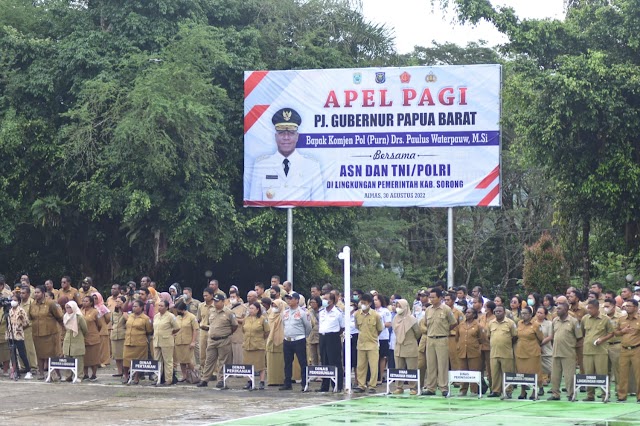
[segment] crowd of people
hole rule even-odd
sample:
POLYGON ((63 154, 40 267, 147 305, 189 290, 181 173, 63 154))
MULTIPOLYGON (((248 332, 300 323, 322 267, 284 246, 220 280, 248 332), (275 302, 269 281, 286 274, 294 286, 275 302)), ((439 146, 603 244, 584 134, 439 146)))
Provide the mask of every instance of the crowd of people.
MULTIPOLYGON (((454 384, 459 396, 485 394, 489 397, 512 398, 513 388, 503 386, 503 373, 538 374, 539 396, 550 383, 550 400, 559 400, 563 391, 570 400, 581 390, 572 388, 575 373, 609 376, 616 384, 617 400, 623 402, 640 388, 640 317, 638 313, 640 286, 605 292, 601 283, 594 282, 585 294, 572 286, 559 295, 533 293, 488 299, 478 285, 469 293, 464 285, 448 290, 441 281, 407 299, 396 293, 388 297, 375 291, 355 290, 346 297, 329 284, 311 286, 308 299, 292 289, 292 284, 274 275, 269 285, 257 282, 244 301, 234 285, 226 293, 219 288, 219 281, 212 279, 202 293, 203 302, 195 299, 191 288, 172 283, 167 292, 159 292, 149 276, 125 285, 113 284, 106 303, 90 277, 82 279, 80 289, 73 288, 71 277, 62 277, 59 290, 50 279, 41 286, 32 286, 26 274, 13 289, 0 277, 2 297, 12 300, 0 324, 0 363, 6 376, 9 372, 10 348, 14 348, 19 366, 14 372, 16 377, 44 379, 50 357, 77 357, 82 380, 97 381, 97 370, 114 361, 117 370, 114 376, 137 385, 144 375, 130 372, 131 360, 155 359, 162 367, 159 387, 185 382, 205 387, 213 380, 218 388, 224 388, 223 366, 229 364, 252 365, 259 379, 256 387, 248 380, 246 390, 261 390, 274 385, 283 391, 292 390, 296 382, 305 390, 307 365, 335 366, 338 371, 338 390, 344 389, 344 342, 350 339, 351 359, 356 393, 376 393, 385 380, 387 368, 419 370, 422 383, 411 382, 409 394, 436 395, 449 396, 448 371, 481 371, 481 386, 465 383, 454 384), (349 309, 349 324, 345 324, 345 309, 349 309)), ((520 386, 518 399, 537 398, 526 386, 520 386)), ((329 379, 322 379, 318 392, 328 392, 332 386, 329 379)), ((404 394, 406 383, 397 380, 393 394, 404 394)), ((595 388, 588 386, 584 400, 595 401, 595 388)), ((57 373, 53 380, 73 381, 70 374, 57 373)))

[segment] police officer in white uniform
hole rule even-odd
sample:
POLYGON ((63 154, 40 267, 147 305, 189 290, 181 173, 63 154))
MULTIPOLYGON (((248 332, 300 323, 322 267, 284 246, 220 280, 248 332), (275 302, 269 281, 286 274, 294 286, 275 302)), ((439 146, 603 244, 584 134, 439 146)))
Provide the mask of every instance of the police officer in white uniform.
POLYGON ((301 117, 296 111, 290 108, 283 108, 276 112, 271 119, 276 131, 275 136, 277 151, 273 154, 260 157, 255 161, 251 182, 250 200, 255 201, 324 201, 325 197, 321 170, 319 162, 296 151, 296 145, 299 137, 298 128, 301 123, 301 117))

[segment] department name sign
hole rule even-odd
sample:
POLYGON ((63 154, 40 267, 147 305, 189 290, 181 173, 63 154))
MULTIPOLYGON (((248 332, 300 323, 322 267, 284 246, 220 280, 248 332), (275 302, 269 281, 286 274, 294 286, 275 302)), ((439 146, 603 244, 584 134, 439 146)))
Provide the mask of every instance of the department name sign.
POLYGON ((245 71, 244 134, 244 206, 295 206, 420 206, 425 207, 500 206, 500 103, 501 69, 499 65, 271 71, 245 71))

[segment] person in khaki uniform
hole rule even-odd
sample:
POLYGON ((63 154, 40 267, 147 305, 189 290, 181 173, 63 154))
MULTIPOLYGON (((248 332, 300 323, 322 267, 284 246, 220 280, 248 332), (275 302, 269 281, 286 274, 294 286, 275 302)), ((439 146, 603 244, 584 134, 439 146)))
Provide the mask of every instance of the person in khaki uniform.
POLYGON ((126 321, 124 317, 124 308, 126 301, 126 297, 122 296, 117 296, 115 299, 115 304, 114 309, 111 315, 109 326, 110 330, 110 343, 112 356, 116 363, 117 373, 112 376, 114 377, 123 377, 123 371, 124 344, 126 329, 126 321))
MULTIPOLYGON (((541 386, 542 382, 541 344, 544 338, 543 332, 540 325, 536 320, 532 321, 533 311, 531 307, 527 306, 521 309, 520 320, 517 325, 517 336, 518 340, 515 348, 516 372, 527 374, 538 374, 538 386, 541 386)), ((527 399, 527 386, 522 386, 520 395, 518 399, 527 399)), ((532 400, 536 397, 532 392, 531 398, 532 400)))
MULTIPOLYGON (((481 344, 485 334, 484 330, 477 320, 478 314, 476 310, 472 308, 464 308, 465 320, 456 327, 456 348, 459 361, 459 369, 465 371, 482 371, 481 344)), ((461 386, 459 396, 466 396, 469 387, 469 383, 462 383, 461 386)), ((472 393, 477 394, 479 391, 477 384, 472 384, 471 389, 472 393)))
MULTIPOLYGON (((244 320, 242 325, 243 331, 243 358, 246 363, 254 366, 254 371, 259 372, 260 376, 259 390, 264 390, 265 386, 265 374, 266 366, 265 359, 266 339, 269 334, 270 328, 268 321, 262 314, 262 310, 260 304, 255 302, 249 302, 248 309, 248 315, 244 320)), ((252 385, 252 381, 250 379, 243 389, 251 389, 252 385)))
POLYGON ((204 301, 199 305, 196 317, 199 324, 200 332, 198 340, 199 344, 199 360, 196 360, 200 367, 201 376, 204 372, 204 366, 206 359, 206 352, 208 339, 209 323, 209 317, 210 313, 213 308, 213 298, 215 294, 214 290, 210 288, 205 288, 203 292, 203 297, 204 301))
MULTIPOLYGON (((24 328, 24 342, 31 370, 37 370, 38 366, 38 362, 33 337, 33 330, 31 324, 30 324, 24 328)), ((34 301, 31 297, 30 286, 21 286, 20 291, 20 305, 27 314, 28 316, 32 304, 34 301)))
POLYGON ((158 312, 154 317, 153 326, 154 331, 153 338, 154 359, 158 361, 162 366, 162 372, 165 380, 159 386, 168 386, 175 383, 173 381, 173 356, 175 345, 175 341, 174 337, 180 329, 175 316, 169 311, 170 303, 166 300, 162 300, 157 304, 158 312))
POLYGON ((428 300, 429 292, 424 288, 419 291, 417 295, 420 300, 419 310, 414 315, 418 321, 422 333, 419 341, 418 350, 418 369, 420 373, 421 380, 420 387, 423 388, 426 381, 426 356, 427 330, 422 321, 424 315, 424 311, 429 304, 428 300))
MULTIPOLYGON (((393 320, 392 325, 396 338, 394 350, 395 363, 397 369, 417 369, 418 345, 418 340, 422 334, 418 322, 412 315, 411 308, 407 300, 403 299, 396 300, 396 315, 393 320)), ((396 390, 392 393, 401 395, 404 391, 402 381, 396 381, 396 390)), ((410 395, 416 395, 418 390, 418 382, 415 383, 410 390, 410 395)))
POLYGON ((560 383, 563 376, 568 395, 568 399, 571 400, 574 392, 573 384, 576 368, 576 346, 583 336, 582 329, 578 320, 568 314, 569 306, 565 301, 557 304, 557 315, 552 322, 553 344, 553 362, 551 378, 552 390, 551 388, 552 396, 547 400, 560 400, 560 383))
POLYGON ((427 363, 427 388, 424 396, 435 395, 436 388, 439 388, 443 396, 448 396, 448 373, 449 369, 448 338, 451 330, 456 327, 457 323, 450 308, 442 303, 442 290, 435 288, 430 291, 429 299, 431 304, 426 310, 422 321, 427 329, 426 357, 427 363))
MULTIPOLYGON (((456 327, 450 331, 448 340, 449 352, 449 362, 450 370, 460 370, 460 362, 457 354, 456 345, 456 333, 457 325, 464 321, 465 321, 465 316, 462 311, 455 307, 455 299, 456 297, 455 292, 452 291, 445 293, 444 298, 445 305, 447 305, 451 310, 454 316, 456 323, 456 327)), ((454 386, 458 387, 459 383, 454 386)))
MULTIPOLYGON (((244 341, 242 327, 238 327, 231 337, 232 351, 232 364, 243 364, 243 351, 242 346, 244 341)), ((244 318, 247 313, 247 308, 241 299, 236 297, 227 306, 235 315, 237 319, 244 318)), ((233 294, 230 290, 230 295, 233 294)))
POLYGON ((383 329, 383 324, 380 316, 371 306, 373 303, 373 298, 370 294, 364 293, 360 299, 360 309, 355 315, 355 323, 359 333, 357 348, 358 353, 357 358, 357 382, 360 387, 354 389, 354 393, 363 393, 366 389, 367 366, 370 370, 370 378, 368 392, 374 394, 378 375, 379 356, 378 337, 381 333, 383 329))
MULTIPOLYGON (((585 374, 608 375, 608 355, 606 342, 613 337, 614 328, 608 317, 599 313, 600 305, 597 299, 587 301, 587 308, 588 314, 583 317, 581 321, 581 325, 583 329, 585 342, 584 346, 583 358, 585 374)), ((587 396, 583 401, 595 401, 595 387, 588 387, 587 396)))
MULTIPOLYGON (((144 312, 144 302, 141 300, 134 300, 132 307, 132 314, 125 313, 124 316, 126 323, 126 328, 123 357, 123 382, 126 383, 129 378, 129 371, 132 360, 137 360, 148 359, 148 336, 153 333, 153 327, 150 318, 144 312)), ((135 373, 134 384, 138 383, 140 373, 135 373)))
POLYGON ((224 388, 224 383, 222 379, 224 365, 230 363, 232 355, 231 340, 231 336, 239 326, 235 314, 230 310, 224 306, 225 297, 217 293, 213 299, 214 309, 211 310, 209 317, 209 336, 207 344, 205 368, 203 373, 202 380, 198 383, 197 387, 206 387, 217 366, 217 374, 218 382, 216 388, 224 388))
POLYGON ((188 306, 184 300, 180 300, 174 305, 177 312, 177 322, 179 327, 179 331, 175 336, 174 363, 180 365, 182 376, 181 383, 187 379, 188 370, 194 370, 194 358, 196 343, 198 339, 198 333, 199 329, 195 315, 188 311, 188 306))
POLYGON ((63 314, 60 308, 55 302, 45 300, 45 290, 43 286, 37 286, 34 295, 34 301, 30 306, 28 313, 31 321, 31 329, 37 358, 39 374, 39 379, 44 379, 44 373, 48 368, 48 358, 59 356, 58 349, 59 336, 58 331, 58 323, 61 323, 63 319, 63 314))
MULTIPOLYGON (((569 304, 569 310, 568 314, 577 319, 579 323, 587 313, 587 311, 581 302, 579 296, 578 292, 575 288, 571 287, 566 291, 566 297, 569 304)), ((581 374, 585 374, 583 359, 583 346, 584 340, 580 340, 577 344, 576 349, 576 361, 579 368, 581 374)))
MULTIPOLYGON (((496 306, 494 310, 495 318, 488 324, 487 335, 490 345, 490 359, 492 379, 492 392, 487 396, 492 397, 501 396, 503 388, 503 373, 511 373, 515 372, 513 346, 518 334, 517 327, 514 321, 506 317, 505 309, 501 306, 496 306)), ((511 387, 509 386, 505 391, 507 399, 511 398, 511 387)))
MULTIPOLYGON (((620 319, 618 327, 615 331, 615 336, 621 336, 621 352, 619 362, 619 367, 620 379, 617 385, 618 402, 626 401, 629 385, 629 378, 632 371, 636 382, 636 389, 640 389, 640 317, 638 314, 638 303, 635 299, 625 300, 625 309, 628 317, 620 319)), ((640 403, 640 394, 636 398, 640 403)))
POLYGON ((81 300, 79 293, 77 289, 71 286, 71 278, 67 276, 63 276, 61 280, 61 289, 59 290, 58 297, 65 296, 69 302, 73 300, 80 306, 81 300))
MULTIPOLYGON (((65 335, 63 343, 63 356, 68 357, 73 357, 77 359, 77 367, 78 381, 81 381, 80 374, 84 368, 84 362, 85 346, 84 337, 88 332, 87 325, 81 312, 75 301, 71 300, 65 306, 65 313, 63 317, 63 322, 65 329, 65 335)), ((73 380, 73 374, 69 371, 65 381, 70 382, 73 380)))
POLYGON ((85 277, 85 278, 82 282, 81 288, 78 291, 80 299, 81 301, 85 297, 93 295, 93 294, 98 292, 98 291, 92 284, 92 278, 90 277, 85 277))
MULTIPOLYGON (((608 350, 610 384, 614 382, 619 384, 619 360, 621 349, 621 336, 616 336, 614 332, 614 336, 607 342, 608 350)), ((603 308, 604 313, 611 322, 612 326, 615 331, 618 328, 620 319, 627 315, 625 311, 624 314, 617 312, 615 299, 610 298, 605 300, 603 308)))
POLYGON ((490 348, 489 341, 486 334, 488 330, 488 326, 491 321, 495 319, 494 310, 496 306, 492 300, 485 303, 483 308, 483 305, 482 299, 474 297, 473 302, 473 307, 478 313, 478 321, 485 334, 482 339, 481 352, 482 371, 486 374, 488 385, 486 384, 483 375, 482 386, 482 390, 483 395, 487 388, 490 390, 492 385, 492 379, 490 357, 490 348), (484 309, 485 313, 481 315, 482 309, 484 309))

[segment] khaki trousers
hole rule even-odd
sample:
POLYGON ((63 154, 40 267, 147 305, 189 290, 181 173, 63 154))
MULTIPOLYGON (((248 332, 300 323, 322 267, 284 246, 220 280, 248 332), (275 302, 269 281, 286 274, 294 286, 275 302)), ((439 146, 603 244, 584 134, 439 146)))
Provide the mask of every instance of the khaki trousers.
MULTIPOLYGON (((491 372, 492 381, 491 385, 491 389, 493 393, 501 394, 503 386, 503 373, 515 373, 514 358, 501 358, 493 357, 490 358, 491 372)), ((506 393, 512 393, 512 387, 510 386, 506 388, 506 393)))
POLYGON ((172 382, 173 374, 173 362, 174 346, 166 346, 164 347, 154 347, 154 359, 157 360, 162 367, 161 374, 164 374, 165 382, 170 383, 172 382))
POLYGON ((198 338, 198 344, 199 348, 194 352, 199 353, 198 359, 196 361, 199 366, 202 374, 204 371, 204 365, 206 361, 206 357, 207 357, 206 353, 208 341, 208 331, 200 330, 199 332, 200 334, 198 338))
MULTIPOLYGON (((417 367, 417 357, 399 357, 395 357, 396 369, 411 369, 415 370, 417 367)), ((403 381, 396 381, 396 388, 403 391, 403 381)), ((418 382, 411 382, 413 383, 410 389, 417 391, 418 382)))
POLYGON ((635 382, 636 389, 640 389, 640 347, 638 347, 630 350, 622 348, 621 350, 619 362, 619 374, 620 372, 619 382, 617 386, 618 399, 626 399, 628 394, 631 393, 629 389, 632 375, 635 382))
POLYGON ((427 367, 427 391, 435 392, 437 388, 443 391, 448 391, 448 375, 449 357, 448 338, 442 338, 436 339, 434 338, 427 338, 427 347, 426 351, 427 367))
MULTIPOLYGON (((481 371, 482 365, 482 360, 480 356, 476 358, 459 358, 459 369, 463 371, 481 371)), ((469 388, 470 383, 461 383, 460 390, 466 392, 469 388)), ((479 392, 477 384, 471 384, 471 390, 474 394, 479 392)))
POLYGON ((574 390, 573 383, 576 370, 576 357, 566 357, 562 358, 558 357, 553 357, 552 360, 551 387, 552 385, 551 391, 554 396, 560 397, 560 383, 563 375, 568 397, 572 397, 574 390))
POLYGON ((27 327, 29 328, 24 329, 24 339, 27 356, 30 366, 32 370, 38 368, 37 357, 32 334, 32 327, 27 327))
POLYGON ((358 383, 362 388, 366 388, 367 367, 369 368, 371 373, 369 383, 369 388, 375 389, 377 381, 379 364, 379 352, 377 348, 373 350, 358 350, 357 361, 357 379, 358 383))
MULTIPOLYGON (((77 374, 78 382, 81 382, 82 376, 83 378, 84 360, 84 355, 78 355, 80 356, 75 356, 73 357, 77 359, 77 374)), ((66 371, 67 373, 65 377, 69 377, 73 378, 73 373, 69 370, 56 370, 60 376, 61 378, 62 376, 61 371, 66 371)))
MULTIPOLYGON (((585 374, 606 375, 608 374, 608 354, 597 355, 593 355, 583 354, 583 361, 585 374)), ((589 398, 593 398, 595 394, 595 387, 587 387, 587 393, 589 398)))
POLYGON ((417 369, 419 370, 421 379, 420 387, 423 388, 426 381, 427 364, 426 359, 426 341, 427 337, 424 335, 422 335, 420 341, 418 349, 417 369))
POLYGON ((448 339, 449 361, 450 369, 453 371, 460 370, 460 360, 457 354, 457 350, 456 345, 455 336, 450 336, 448 339))
POLYGON ((223 368, 225 364, 231 363, 232 353, 232 348, 229 336, 225 339, 216 341, 209 339, 207 343, 206 360, 202 377, 202 381, 209 381, 215 372, 217 373, 217 381, 223 381, 223 368))

